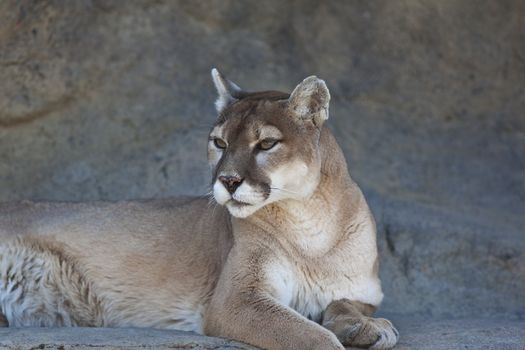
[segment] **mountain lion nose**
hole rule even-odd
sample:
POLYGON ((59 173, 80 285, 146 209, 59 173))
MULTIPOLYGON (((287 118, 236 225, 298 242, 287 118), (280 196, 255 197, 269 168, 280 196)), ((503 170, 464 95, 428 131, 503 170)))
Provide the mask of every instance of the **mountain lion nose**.
POLYGON ((233 194, 243 181, 244 180, 236 176, 219 176, 219 179, 223 184, 226 188, 230 194, 233 194))

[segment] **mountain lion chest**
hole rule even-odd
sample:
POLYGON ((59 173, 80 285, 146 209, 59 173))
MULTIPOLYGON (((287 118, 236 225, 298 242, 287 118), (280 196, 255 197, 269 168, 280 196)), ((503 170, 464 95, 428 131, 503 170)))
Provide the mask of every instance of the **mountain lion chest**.
POLYGON ((327 261, 320 261, 310 264, 298 264, 288 261, 279 261, 270 265, 267 270, 267 275, 269 282, 271 292, 276 299, 282 304, 290 307, 304 316, 319 323, 322 313, 332 301, 346 297, 351 293, 351 277, 346 274, 338 268, 327 261))
POLYGON ((329 238, 335 228, 321 218, 310 217, 311 219, 287 230, 288 234, 293 236, 293 245, 289 246, 286 252, 282 252, 281 259, 276 253, 274 261, 268 265, 267 272, 271 291, 278 300, 283 304, 290 307, 309 319, 316 321, 320 320, 323 310, 334 300, 347 296, 350 288, 350 276, 343 263, 346 253, 340 252, 332 252, 333 241, 329 238), (307 253, 313 253, 317 257, 307 258, 307 253), (306 255, 296 254, 303 251, 306 255))
MULTIPOLYGON (((290 254, 285 258, 275 256, 265 269, 270 292, 281 303, 293 309, 308 318, 317 322, 321 321, 322 313, 331 302, 345 298, 376 306, 381 302, 383 295, 381 289, 380 282, 374 269, 377 253, 371 232, 365 230, 352 236, 347 241, 328 251, 323 251, 322 255, 312 258, 290 254)), ((313 249, 315 240, 320 238, 314 237, 308 240, 303 240, 302 244, 307 244, 302 248, 313 249)))

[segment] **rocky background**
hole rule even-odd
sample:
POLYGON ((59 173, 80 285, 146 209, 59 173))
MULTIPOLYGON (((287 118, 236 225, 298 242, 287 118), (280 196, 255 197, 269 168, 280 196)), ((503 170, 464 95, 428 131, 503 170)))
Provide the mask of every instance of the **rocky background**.
POLYGON ((209 180, 206 158, 206 136, 215 116, 213 105, 215 93, 208 71, 215 66, 246 90, 276 89, 289 91, 306 76, 315 74, 326 80, 333 96, 329 123, 345 152, 353 178, 362 186, 378 222, 385 299, 381 313, 397 317, 449 318, 470 317, 525 321, 525 2, 520 0, 440 1, 223 1, 0 0, 0 202, 26 198, 42 200, 111 200, 205 193, 209 180))

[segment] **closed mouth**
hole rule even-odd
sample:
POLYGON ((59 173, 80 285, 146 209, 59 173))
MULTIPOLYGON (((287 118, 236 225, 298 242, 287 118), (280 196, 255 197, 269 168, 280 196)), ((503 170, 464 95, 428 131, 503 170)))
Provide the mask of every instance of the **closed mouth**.
POLYGON ((240 207, 246 206, 250 206, 253 204, 248 203, 233 199, 232 198, 229 202, 234 205, 240 207))

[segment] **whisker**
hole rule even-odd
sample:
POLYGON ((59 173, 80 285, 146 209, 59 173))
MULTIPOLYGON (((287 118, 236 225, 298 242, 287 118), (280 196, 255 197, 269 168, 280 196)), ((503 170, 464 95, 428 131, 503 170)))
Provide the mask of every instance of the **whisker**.
POLYGON ((302 195, 299 193, 288 190, 275 187, 270 187, 271 188, 269 189, 276 190, 289 193, 297 195, 302 195))
POLYGON ((207 192, 205 192, 202 196, 202 198, 204 198, 208 199, 207 206, 209 209, 212 205, 216 204, 215 200, 213 196, 213 189, 211 188, 209 188, 207 192))

